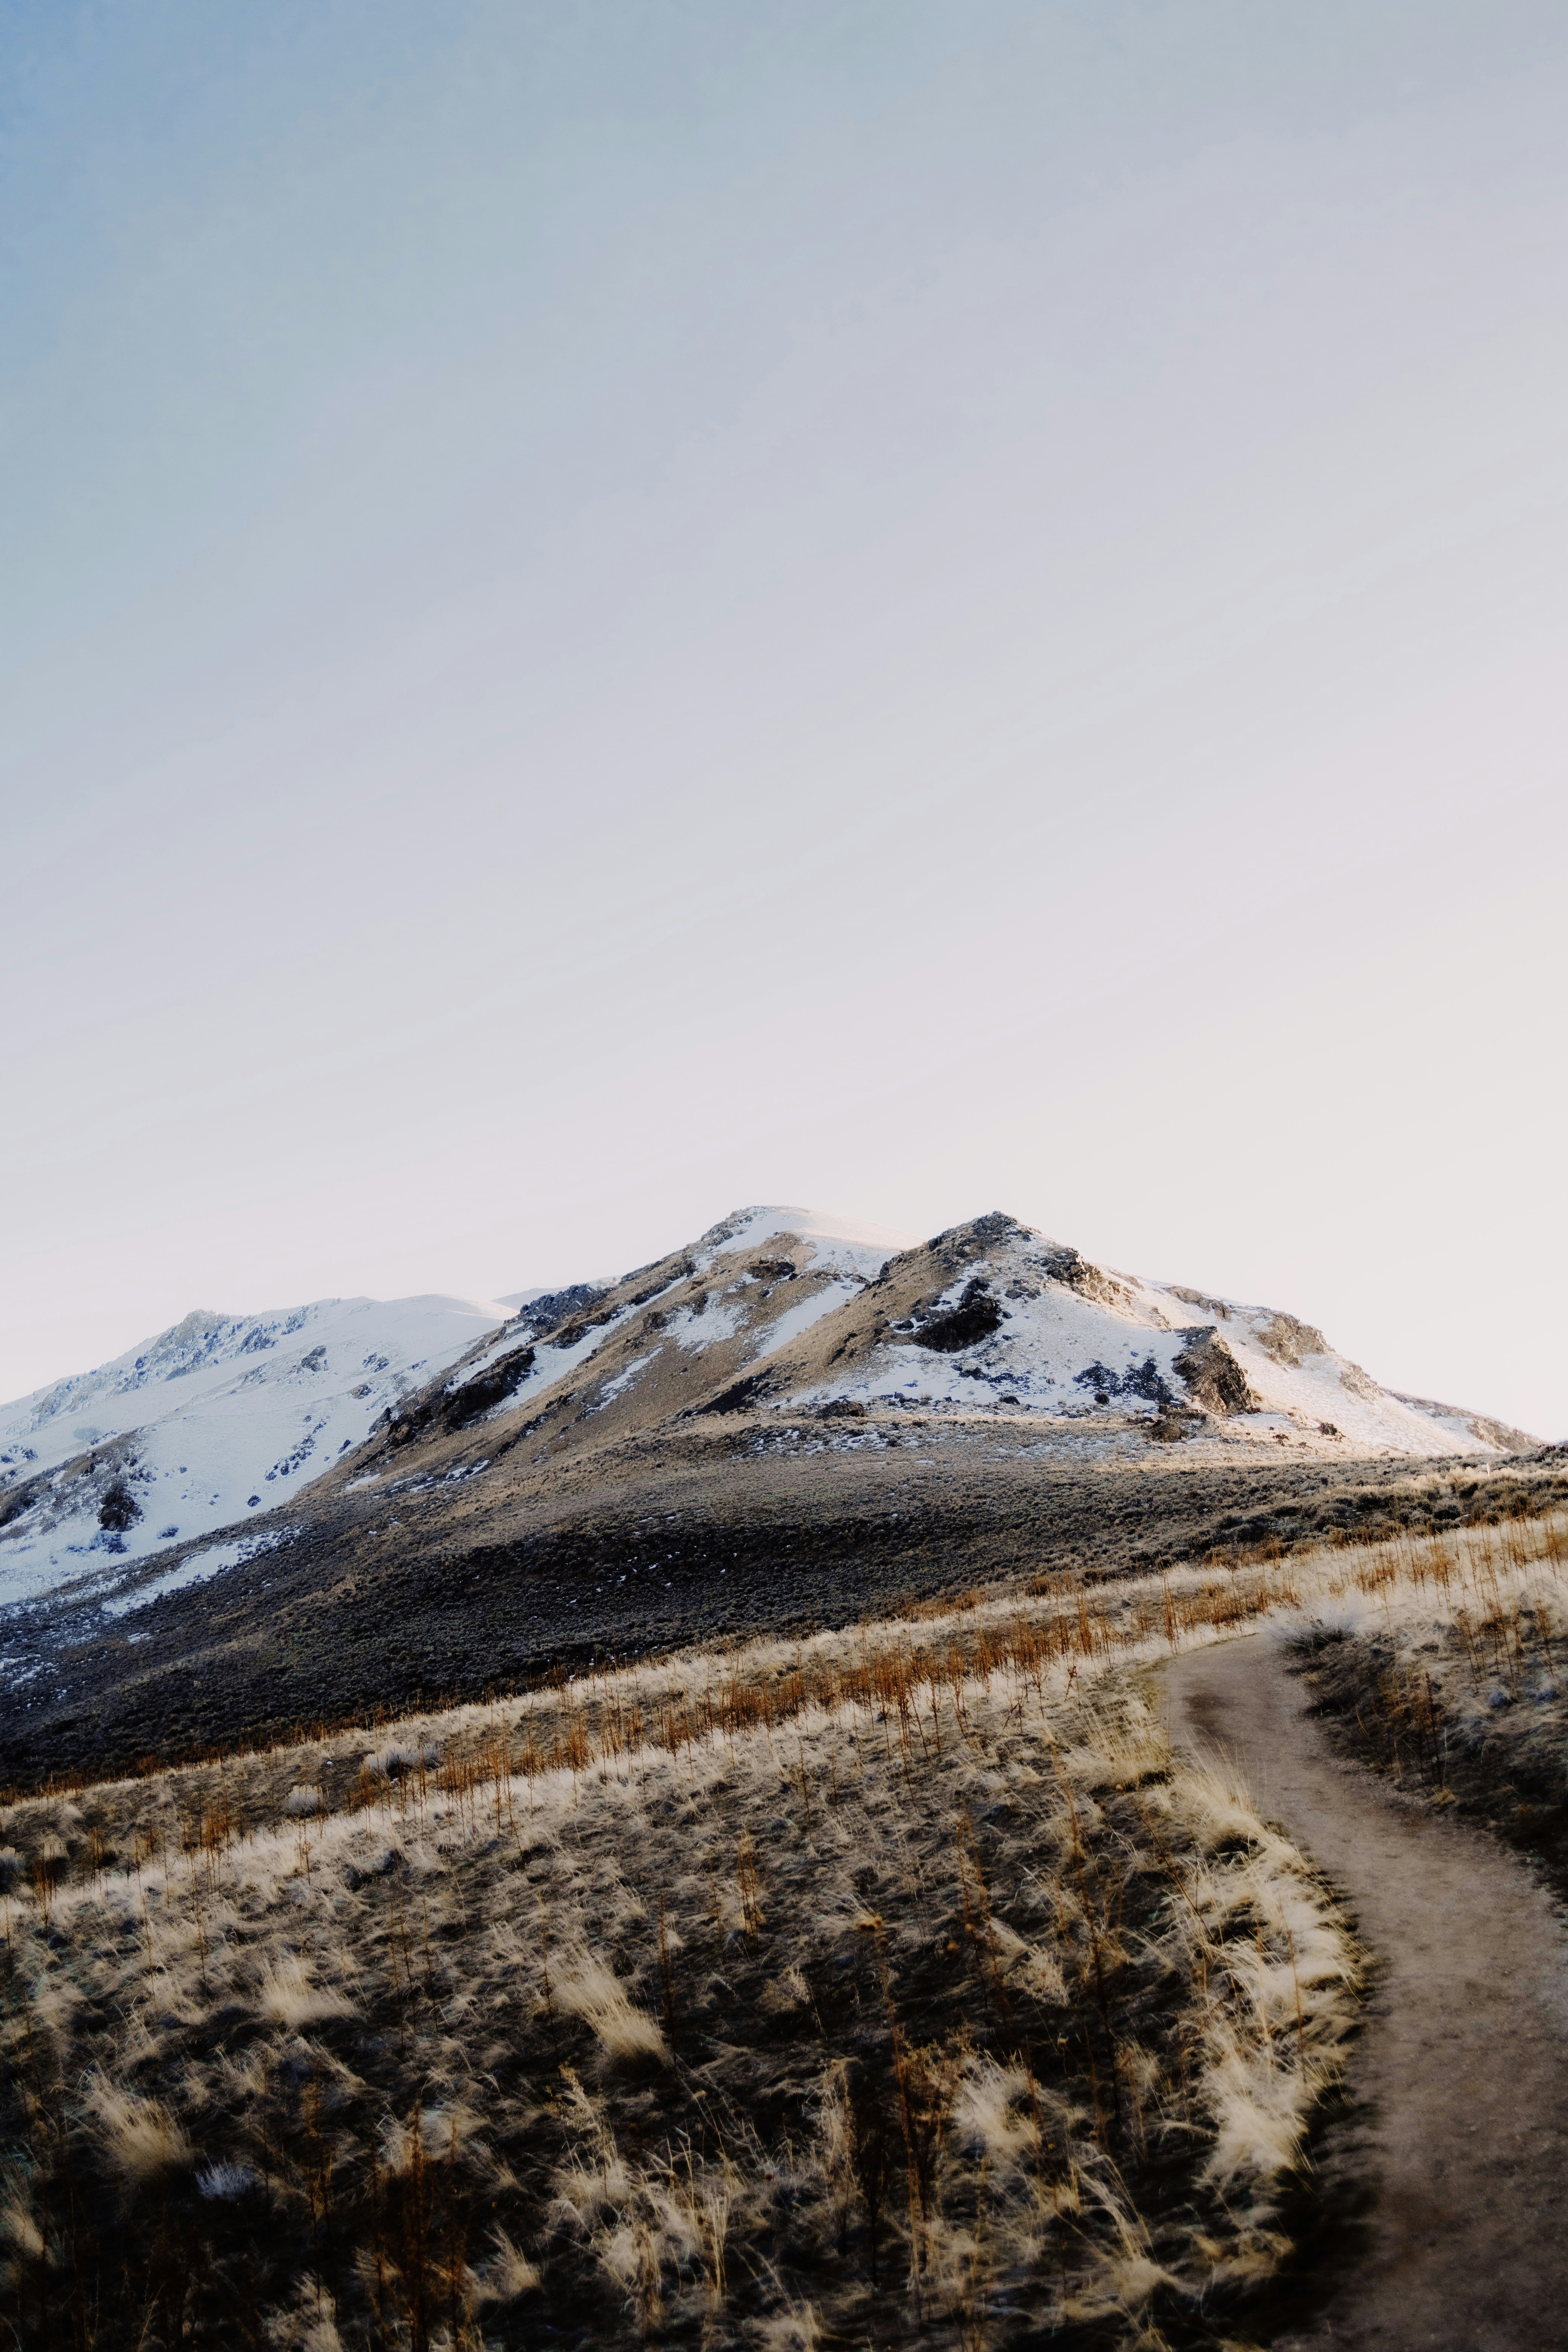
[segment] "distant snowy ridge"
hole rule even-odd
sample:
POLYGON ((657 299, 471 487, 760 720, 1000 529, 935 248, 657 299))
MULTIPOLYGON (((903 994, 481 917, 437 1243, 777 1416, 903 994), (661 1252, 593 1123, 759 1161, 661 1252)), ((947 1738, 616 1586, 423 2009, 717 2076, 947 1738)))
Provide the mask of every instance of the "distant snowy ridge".
POLYGON ((363 1439, 374 1421, 509 1318, 501 1302, 432 1296, 389 1301, 329 1299, 243 1318, 199 1311, 110 1362, 0 1407, 0 1601, 26 1597, 96 1569, 124 1568, 278 1503, 363 1439))

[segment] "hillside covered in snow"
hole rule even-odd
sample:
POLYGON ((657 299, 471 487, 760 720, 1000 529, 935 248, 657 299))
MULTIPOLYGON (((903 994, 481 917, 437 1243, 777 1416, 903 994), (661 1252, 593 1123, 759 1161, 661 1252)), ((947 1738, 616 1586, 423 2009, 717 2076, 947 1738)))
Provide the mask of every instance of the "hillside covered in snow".
POLYGON ((1110 1270, 999 1213, 923 1242, 886 1228, 788 1206, 739 1210, 685 1247, 620 1279, 483 1299, 338 1300, 238 1318, 198 1313, 114 1361, 0 1409, 0 1604, 41 1595, 81 1577, 101 1580, 102 1608, 111 1615, 290 1539, 288 1511, 319 1490, 416 1495, 473 1479, 476 1507, 494 1493, 497 1467, 541 1469, 710 1417, 765 1440, 781 1415, 847 1422, 917 1409, 945 1423, 1009 1423, 1044 1447, 1079 1455, 1086 1442, 1363 1458, 1510 1453, 1534 1441, 1480 1415, 1388 1391, 1294 1314, 1110 1270), (152 1583, 132 1572, 164 1556, 169 1568, 152 1583))
POLYGON ((28 1596, 97 1567, 121 1569, 188 1538, 240 1523, 295 1493, 364 1437, 377 1417, 461 1356, 510 1313, 501 1303, 429 1296, 390 1301, 333 1300, 238 1318, 198 1312, 98 1369, 62 1380, 0 1409, 0 1601, 28 1596))
POLYGON ((946 1414, 1006 1415, 1053 1432, 1112 1431, 1144 1441, 1278 1446, 1335 1457, 1509 1453, 1536 1442, 1487 1417, 1389 1391, 1294 1314, 1103 1268, 999 1213, 926 1241, 794 1208, 754 1208, 735 1213, 684 1250, 598 1292, 591 1287, 523 1307, 512 1326, 457 1366, 438 1394, 390 1424, 393 1449, 457 1412, 481 1382, 493 1393, 485 1418, 527 1451, 585 1444, 697 1413, 865 1413, 914 1407, 946 1414))

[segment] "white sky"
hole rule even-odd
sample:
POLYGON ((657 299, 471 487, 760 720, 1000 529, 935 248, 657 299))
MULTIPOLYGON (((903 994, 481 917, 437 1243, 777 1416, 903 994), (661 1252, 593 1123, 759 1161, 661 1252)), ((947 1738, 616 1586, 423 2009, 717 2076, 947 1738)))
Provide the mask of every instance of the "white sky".
POLYGON ((807 1201, 924 1232, 999 1205, 1112 1263, 1292 1308, 1389 1381, 1568 1433, 1563 1189, 1568 459, 1568 17, 1557 0, 1039 0, 957 7, 918 0, 603 0, 592 9, 371 0, 80 6, 42 0, 0 16, 0 1396, 110 1355, 195 1306, 245 1309, 328 1294, 502 1290, 629 1266, 751 1200, 807 1201))

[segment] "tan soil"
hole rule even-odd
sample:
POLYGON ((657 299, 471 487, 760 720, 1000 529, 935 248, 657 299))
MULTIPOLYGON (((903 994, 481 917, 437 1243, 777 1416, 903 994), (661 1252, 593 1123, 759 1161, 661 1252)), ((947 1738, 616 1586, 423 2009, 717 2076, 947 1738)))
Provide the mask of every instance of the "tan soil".
POLYGON ((1271 2336, 1278 2352, 1540 2352, 1568 2340, 1568 1935, 1551 1898, 1517 1859, 1479 1832, 1392 1791, 1332 1754, 1279 1648, 1256 1636, 1176 1660, 1164 1675, 1173 1738, 1189 1751, 1218 1750, 1238 1766, 1259 1808, 1316 1861, 1348 1902, 1376 1969, 1365 2026, 1352 2059, 1348 2113, 1330 2127, 1320 2151, 1318 2185, 1331 2210, 1365 2207, 1360 2227, 1341 2226, 1319 2253, 1321 2273, 1271 2336))

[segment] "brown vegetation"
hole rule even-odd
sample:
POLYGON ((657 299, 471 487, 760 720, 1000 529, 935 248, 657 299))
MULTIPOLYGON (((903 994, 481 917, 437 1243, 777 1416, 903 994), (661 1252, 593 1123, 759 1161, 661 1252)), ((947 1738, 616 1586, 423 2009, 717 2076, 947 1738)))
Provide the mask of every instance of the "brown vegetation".
POLYGON ((36 1799, 6 1809, 5 2291, 22 2345, 198 2345, 1009 2344, 1050 2327, 1081 2344, 1205 2340, 1283 2253, 1280 2206, 1353 2011, 1354 1954, 1330 1897, 1236 1789, 1173 1762, 1135 1677, 1138 1662, 1295 1598, 1287 1563, 1087 1593, 1053 1584, 1021 1601, 916 1612, 845 1635, 700 1657, 322 1743, 36 1799))
POLYGON ((1535 1521, 1505 1521, 1431 1539, 1371 1548, 1339 1605, 1309 1621, 1298 1643, 1321 1715, 1343 1746, 1408 1791, 1440 1805, 1456 1804, 1544 1864, 1561 1887, 1568 1888, 1568 1791, 1563 1780, 1568 1731, 1568 1518, 1555 1515, 1535 1521))

